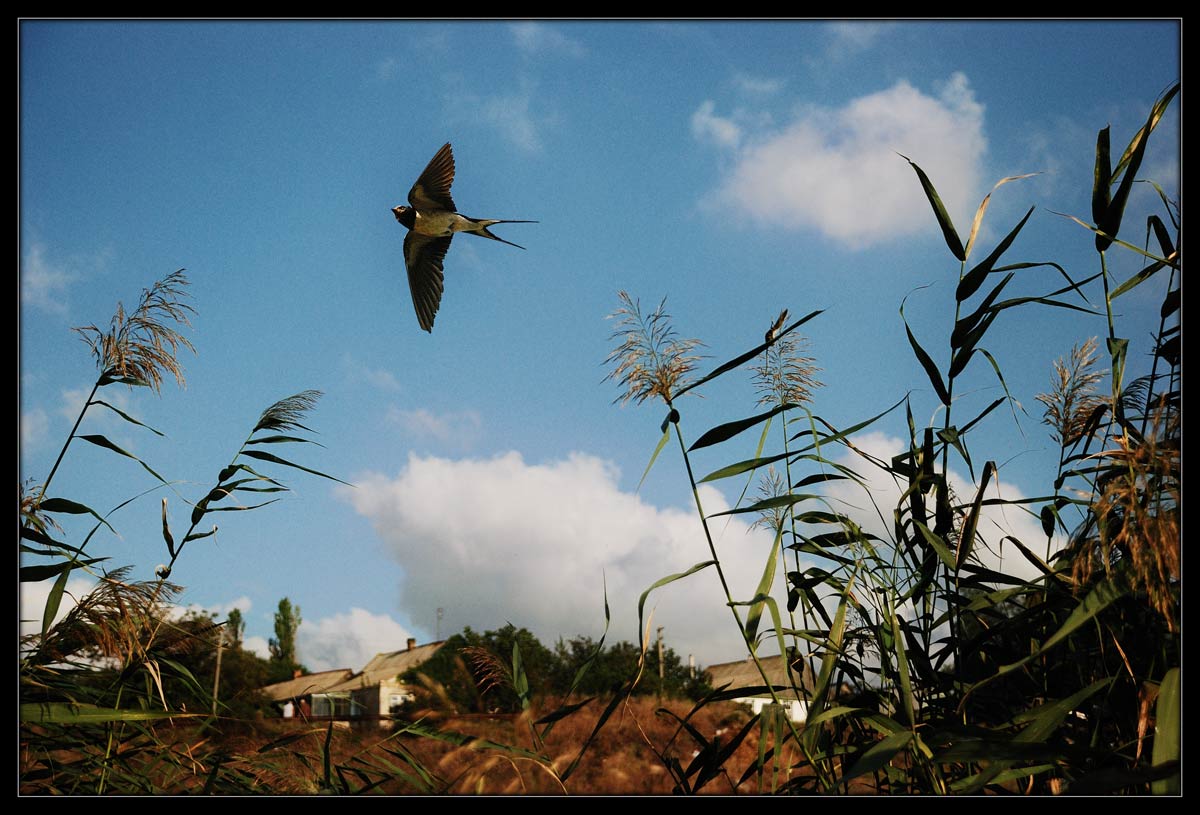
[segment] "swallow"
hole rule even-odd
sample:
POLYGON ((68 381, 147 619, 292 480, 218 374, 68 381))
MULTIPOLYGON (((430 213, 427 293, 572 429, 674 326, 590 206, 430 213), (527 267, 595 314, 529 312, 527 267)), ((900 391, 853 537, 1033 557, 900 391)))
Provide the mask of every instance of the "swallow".
POLYGON ((443 261, 455 233, 464 232, 488 238, 522 249, 523 247, 494 235, 487 227, 501 223, 538 223, 526 220, 477 219, 459 214, 449 191, 456 171, 450 143, 446 143, 431 160, 407 194, 409 206, 397 206, 391 209, 397 221, 408 229, 403 248, 411 294, 420 328, 431 333, 443 292, 443 261))

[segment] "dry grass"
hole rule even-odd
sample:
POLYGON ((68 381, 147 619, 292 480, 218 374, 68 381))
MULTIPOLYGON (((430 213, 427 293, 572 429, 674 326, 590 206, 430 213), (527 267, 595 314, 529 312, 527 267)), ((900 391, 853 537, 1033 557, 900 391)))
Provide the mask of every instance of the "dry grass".
POLYGON ((617 327, 610 338, 619 342, 605 363, 614 366, 605 379, 614 379, 625 392, 614 401, 625 403, 631 401, 639 404, 655 396, 670 405, 674 396, 686 387, 696 364, 702 357, 694 352, 701 344, 698 340, 678 338, 671 324, 671 318, 665 311, 665 299, 650 315, 643 315, 639 302, 622 290, 618 295, 623 305, 608 317, 617 321, 617 327))
POLYGON ((92 325, 75 328, 89 347, 104 377, 112 381, 122 381, 149 386, 156 391, 160 390, 164 373, 173 376, 179 384, 183 384, 182 368, 177 359, 177 352, 180 347, 194 350, 190 342, 170 324, 187 325, 194 310, 184 302, 188 282, 183 270, 179 270, 145 290, 137 307, 128 315, 120 303, 107 331, 92 325))
MULTIPOLYGON (((692 707, 689 702, 633 699, 608 721, 565 783, 559 779, 590 734, 603 704, 598 700, 556 725, 540 750, 534 746, 529 715, 426 718, 421 723, 447 733, 460 733, 472 739, 459 744, 408 734, 393 734, 369 724, 357 729, 334 728, 329 749, 335 767, 380 768, 385 762, 402 767, 397 754, 406 755, 435 774, 439 782, 427 791, 395 774, 372 791, 400 795, 430 791, 457 794, 517 794, 670 795, 675 785, 661 757, 675 758, 686 768, 700 746, 687 732, 680 732, 674 719, 655 712, 663 706, 684 717, 692 707)), ((268 720, 258 723, 251 732, 221 737, 218 752, 238 757, 225 762, 223 772, 249 773, 263 791, 278 794, 312 794, 320 790, 327 724, 268 720), (295 743, 259 756, 257 752, 265 743, 290 735, 301 736, 295 743)), ((754 793, 761 791, 755 778, 739 785, 740 776, 757 760, 759 731, 756 725, 724 766, 724 773, 701 791, 709 794, 754 793)), ((727 702, 707 706, 690 721, 705 738, 730 739, 749 718, 745 710, 727 702)), ((180 725, 175 743, 186 744, 200 741, 180 725)), ((199 785, 212 762, 199 761, 194 785, 199 785)), ((789 755, 786 765, 794 768, 798 755, 789 755)), ((781 785, 788 777, 781 776, 774 782, 781 785)))

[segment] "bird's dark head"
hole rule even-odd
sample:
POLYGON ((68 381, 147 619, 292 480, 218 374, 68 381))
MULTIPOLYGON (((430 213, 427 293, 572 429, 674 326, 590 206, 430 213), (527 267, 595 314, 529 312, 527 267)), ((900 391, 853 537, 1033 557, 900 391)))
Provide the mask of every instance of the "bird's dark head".
POLYGON ((411 207, 405 206, 397 206, 391 209, 397 221, 408 229, 412 229, 415 223, 416 217, 415 211, 411 207))

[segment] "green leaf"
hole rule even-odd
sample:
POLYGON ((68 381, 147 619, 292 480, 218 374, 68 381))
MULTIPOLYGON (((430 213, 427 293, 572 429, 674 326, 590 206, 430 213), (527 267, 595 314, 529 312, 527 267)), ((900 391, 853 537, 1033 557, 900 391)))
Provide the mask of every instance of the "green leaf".
POLYGON ((80 503, 61 498, 48 498, 42 500, 39 506, 40 510, 47 512, 65 514, 89 514, 115 534, 115 530, 97 513, 89 507, 80 503))
POLYGON ((749 643, 756 639, 759 625, 762 616, 763 604, 762 598, 769 597, 775 578, 779 552, 782 539, 782 528, 775 534, 761 578, 755 593, 754 602, 747 615, 745 626, 746 638, 749 643))
POLYGON ((965 256, 970 256, 991 197, 1001 186, 1011 182, 1040 175, 1036 172, 1003 178, 997 182, 989 193, 985 196, 977 210, 974 218, 965 249, 965 256))
POLYGON ((19 582, 40 582, 55 577, 59 577, 63 573, 95 564, 110 559, 105 557, 76 561, 63 561, 58 563, 23 566, 19 568, 19 582))
POLYGON ((758 457, 742 461, 716 470, 701 479, 698 483, 705 483, 735 476, 770 464, 789 457, 793 453, 783 453, 765 457, 758 457))
POLYGON ((962 347, 953 355, 949 371, 949 377, 954 380, 966 367, 974 353, 978 342, 990 327, 999 311, 993 311, 988 313, 982 321, 964 338, 962 347))
POLYGON ((988 295, 972 313, 957 320, 951 335, 951 348, 956 349, 962 346, 965 338, 988 313, 997 296, 1014 276, 1016 272, 1009 272, 1002 280, 988 295))
POLYGON ((859 759, 847 768, 841 780, 846 781, 861 775, 877 771, 889 763, 894 756, 908 746, 909 742, 915 737, 912 731, 904 730, 890 735, 875 744, 863 753, 859 759))
POLYGON ((1166 263, 1162 261, 1154 261, 1132 276, 1110 293, 1109 300, 1111 301, 1133 289, 1162 269, 1167 267, 1166 263))
POLYGON ((783 403, 762 414, 726 423, 710 429, 688 448, 688 452, 690 452, 723 442, 760 423, 768 420, 780 413, 800 406, 792 403, 783 403))
POLYGON ((813 494, 787 494, 763 499, 750 506, 714 513, 707 517, 712 518, 731 515, 754 513, 791 506, 804 501, 819 499, 823 497, 813 494))
POLYGON ((972 686, 973 690, 992 680, 1019 668, 1056 646, 1114 602, 1127 594, 1128 590, 1121 587, 1109 580, 1105 580, 1095 586, 1091 591, 1075 608, 1057 631, 1030 654, 1017 662, 1001 666, 994 675, 972 686))
MULTIPOLYGON (((839 656, 842 646, 847 610, 855 576, 853 574, 841 595, 826 641, 820 669, 814 686, 812 698, 808 709, 809 715, 818 716, 825 710, 830 694, 833 690, 832 683, 835 668, 841 660, 839 656)), ((805 728, 803 735, 805 746, 809 749, 814 748, 821 732, 819 728, 805 728)))
POLYGON ((932 183, 923 170, 908 157, 901 154, 901 157, 908 161, 917 174, 923 189, 932 208, 942 231, 947 245, 950 250, 959 261, 966 261, 966 253, 948 214, 932 183))
POLYGON ((673 395, 673 400, 676 400, 685 393, 729 371, 737 368, 757 356, 772 344, 801 325, 821 314, 824 310, 816 310, 799 319, 783 330, 769 342, 765 342, 725 363, 700 379, 691 383, 673 395))
POLYGON ((1175 248, 1169 231, 1159 216, 1152 214, 1147 219, 1149 229, 1153 231, 1159 244, 1161 254, 1166 258, 1171 258, 1175 253, 1175 248))
POLYGON ((1106 126, 1098 132, 1094 170, 1094 178, 1092 200, 1092 215, 1094 223, 1099 224, 1103 221, 1108 211, 1111 200, 1111 182, 1112 176, 1110 152, 1110 127, 1106 126))
POLYGON ((1128 348, 1129 339, 1110 337, 1105 341, 1111 357, 1113 388, 1115 393, 1123 389, 1123 375, 1126 356, 1128 348))
MULTIPOLYGON (((1181 760, 1181 672, 1179 668, 1172 668, 1166 674, 1160 685, 1159 692, 1156 702, 1155 735, 1152 754, 1153 765, 1157 766, 1181 760)), ((1162 795, 1178 795, 1181 789, 1181 777, 1178 771, 1168 778, 1154 781, 1151 787, 1152 793, 1162 795)))
POLYGON ((906 321, 905 322, 906 333, 911 346, 917 358, 927 375, 942 404, 947 406, 952 403, 947 389, 941 378, 939 370, 929 355, 921 346, 912 333, 906 321))
POLYGON ((184 543, 211 536, 216 534, 217 529, 214 525, 214 528, 208 532, 194 533, 187 535, 184 540, 184 543))
POLYGON ((933 532, 924 524, 914 520, 914 525, 918 528, 926 542, 930 545, 948 569, 954 570, 956 562, 955 558, 942 538, 933 532))
POLYGON ((76 437, 95 445, 110 450, 135 461, 141 465, 145 470, 159 481, 165 485, 169 483, 144 462, 136 456, 124 450, 112 442, 102 435, 83 435, 76 437))
POLYGON ((313 444, 321 447, 325 447, 314 440, 305 438, 287 435, 270 435, 251 439, 246 442, 249 444, 292 443, 290 442, 313 444))
POLYGON ((1004 252, 1008 250, 1018 234, 1027 222, 1035 208, 1031 207, 1021 220, 987 257, 967 273, 960 281, 956 290, 956 300, 960 303, 972 296, 982 285, 987 277, 994 269, 995 265, 1004 252))
MULTIPOLYGON (((1151 132, 1156 127, 1165 111, 1180 89, 1180 84, 1177 83, 1158 100, 1152 108, 1148 123, 1151 132)), ((1145 126, 1134 137, 1130 144, 1126 149, 1113 172, 1111 177, 1115 177, 1124 171, 1137 144, 1144 144, 1142 137, 1145 126)))
POLYGON ((69 569, 61 572, 48 594, 43 613, 41 636, 43 642, 57 615, 70 573, 69 569))
MULTIPOLYGON (((1049 739, 1059 727, 1064 718, 1094 694, 1110 686, 1114 682, 1113 678, 1105 678, 1093 683, 1069 697, 1042 705, 1014 718, 1014 722, 1027 721, 1031 722, 1012 739, 1015 744, 1041 745, 1049 739)), ((969 794, 979 791, 994 779, 998 774, 1011 766, 1009 761, 996 761, 977 777, 974 782, 963 791, 969 794)))
POLYGON ((709 560, 694 565, 684 572, 673 574, 658 580, 639 596, 638 608, 639 630, 639 649, 644 647, 644 635, 642 623, 644 619, 644 604, 649 595, 656 589, 689 576, 710 566, 716 565, 717 561, 709 560))
POLYGON ((915 704, 905 644, 905 635, 901 630, 900 621, 889 599, 887 612, 890 618, 901 694, 902 709, 909 728, 916 728, 915 704))
POLYGON ((141 422, 112 405, 102 400, 96 399, 89 402, 89 405, 99 405, 107 408, 111 410, 128 422, 145 428, 163 438, 164 434, 152 427, 141 422))
POLYGON ((271 462, 296 469, 349 486, 351 485, 337 478, 286 460, 265 452, 254 450, 243 450, 240 454, 248 457, 271 462))
POLYGON ((979 488, 969 514, 960 533, 959 550, 955 565, 955 573, 959 571, 968 558, 973 547, 981 511, 981 504, 991 476, 996 473, 996 466, 994 461, 987 461, 984 467, 979 488))
POLYGON ((1118 235, 1127 201, 1145 152, 1149 137, 1170 100, 1179 89, 1177 84, 1168 94, 1153 107, 1145 125, 1134 136, 1118 164, 1116 172, 1121 174, 1121 180, 1102 219, 1096 221, 1097 229, 1104 235, 1097 235, 1096 242, 1097 251, 1104 252, 1118 235))
POLYGON ((664 430, 637 485, 635 492, 639 492, 641 487, 669 438, 670 434, 669 428, 664 430))
POLYGON ((104 708, 91 705, 62 702, 37 702, 33 703, 22 703, 20 707, 20 717, 22 722, 68 724, 95 724, 113 722, 156 721, 172 718, 194 718, 204 714, 145 710, 104 708))

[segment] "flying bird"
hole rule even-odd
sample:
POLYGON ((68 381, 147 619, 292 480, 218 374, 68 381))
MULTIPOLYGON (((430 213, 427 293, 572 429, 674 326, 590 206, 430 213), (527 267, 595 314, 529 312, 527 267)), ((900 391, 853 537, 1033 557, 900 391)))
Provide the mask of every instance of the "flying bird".
POLYGON ((409 206, 397 206, 391 209, 398 222, 409 230, 404 242, 404 255, 413 302, 420 327, 430 333, 439 307, 443 291, 443 261, 455 233, 464 232, 492 239, 519 248, 523 247, 494 235, 487 227, 501 223, 537 223, 523 220, 477 219, 459 214, 450 193, 455 173, 451 144, 447 143, 434 156, 408 193, 409 206))

